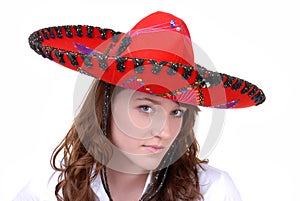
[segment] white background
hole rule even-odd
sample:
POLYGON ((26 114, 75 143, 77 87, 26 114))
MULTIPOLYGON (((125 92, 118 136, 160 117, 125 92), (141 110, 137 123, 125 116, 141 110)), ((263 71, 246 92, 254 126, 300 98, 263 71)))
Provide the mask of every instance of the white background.
POLYGON ((73 92, 77 73, 62 67, 39 56, 29 48, 27 39, 32 32, 45 27, 72 24, 83 24, 111 28, 117 31, 126 32, 142 18, 151 13, 158 10, 170 12, 184 20, 190 29, 192 40, 206 52, 218 70, 247 80, 256 84, 263 89, 268 99, 262 106, 245 109, 227 111, 221 139, 209 157, 210 164, 229 173, 239 189, 244 201, 261 201, 272 200, 299 201, 300 177, 299 152, 299 87, 298 83, 300 38, 299 21, 300 17, 298 1, 255 0, 249 1, 227 0, 194 1, 190 0, 140 1, 63 0, 40 1, 28 0, 26 1, 7 1, 1 4, 0 12, 1 20, 0 42, 1 46, 0 101, 0 201, 11 200, 18 191, 35 175, 47 171, 51 152, 67 132, 72 122, 73 114, 73 92))

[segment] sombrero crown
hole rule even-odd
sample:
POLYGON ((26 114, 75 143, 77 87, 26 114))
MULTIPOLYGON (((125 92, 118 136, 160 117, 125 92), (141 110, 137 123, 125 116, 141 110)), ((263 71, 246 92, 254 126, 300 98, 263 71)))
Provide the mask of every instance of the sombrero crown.
POLYGON ((261 89, 247 81, 221 73, 210 71, 194 62, 194 55, 190 35, 186 24, 180 19, 170 14, 162 12, 156 12, 144 18, 126 34, 109 29, 103 29, 99 27, 76 25, 78 26, 63 26, 51 27, 39 30, 31 34, 29 38, 29 43, 32 49, 44 57, 54 61, 66 67, 94 77, 115 85, 140 91, 188 104, 220 108, 242 108, 262 104, 265 100, 265 96, 261 89))

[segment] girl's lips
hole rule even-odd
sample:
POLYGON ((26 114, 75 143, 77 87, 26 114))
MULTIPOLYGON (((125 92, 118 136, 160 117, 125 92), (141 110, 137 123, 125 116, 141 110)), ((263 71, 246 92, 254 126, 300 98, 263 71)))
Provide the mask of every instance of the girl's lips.
POLYGON ((160 153, 164 148, 165 147, 154 145, 143 145, 144 148, 149 151, 153 153, 160 153))

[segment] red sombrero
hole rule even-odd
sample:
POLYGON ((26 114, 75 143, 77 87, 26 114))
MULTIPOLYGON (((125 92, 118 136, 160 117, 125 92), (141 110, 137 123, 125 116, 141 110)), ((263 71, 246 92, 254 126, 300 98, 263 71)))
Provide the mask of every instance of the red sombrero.
POLYGON ((54 61, 61 65, 115 85, 136 90, 174 100, 183 103, 202 106, 220 108, 242 108, 262 104, 265 100, 265 96, 261 89, 247 81, 226 74, 210 71, 194 62, 194 55, 190 35, 186 24, 180 19, 170 14, 162 12, 156 12, 144 18, 126 34, 109 29, 105 29, 97 27, 81 25, 73 26, 63 26, 51 27, 39 30, 31 34, 29 38, 30 47, 36 52, 44 57, 54 61))

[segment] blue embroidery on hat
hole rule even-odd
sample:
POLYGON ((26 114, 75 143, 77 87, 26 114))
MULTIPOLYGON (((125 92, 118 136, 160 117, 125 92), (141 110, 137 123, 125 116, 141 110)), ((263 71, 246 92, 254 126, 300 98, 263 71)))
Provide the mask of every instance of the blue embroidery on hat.
POLYGON ((175 28, 176 31, 181 31, 181 27, 180 26, 176 26, 175 21, 174 19, 170 21, 171 28, 175 29, 173 28, 175 28))
POLYGON ((173 20, 170 21, 170 24, 172 28, 175 28, 176 27, 174 18, 173 20))

